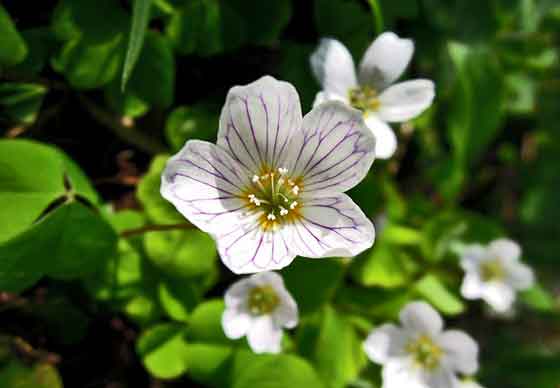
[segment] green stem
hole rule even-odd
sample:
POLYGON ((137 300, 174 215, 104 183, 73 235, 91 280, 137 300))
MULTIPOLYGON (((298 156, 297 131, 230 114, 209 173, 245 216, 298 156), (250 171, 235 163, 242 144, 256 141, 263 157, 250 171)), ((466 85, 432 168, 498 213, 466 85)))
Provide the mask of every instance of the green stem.
POLYGON ((384 23, 382 11, 381 7, 379 3, 379 0, 368 0, 369 3, 372 10, 373 15, 377 34, 381 34, 384 30, 384 23))

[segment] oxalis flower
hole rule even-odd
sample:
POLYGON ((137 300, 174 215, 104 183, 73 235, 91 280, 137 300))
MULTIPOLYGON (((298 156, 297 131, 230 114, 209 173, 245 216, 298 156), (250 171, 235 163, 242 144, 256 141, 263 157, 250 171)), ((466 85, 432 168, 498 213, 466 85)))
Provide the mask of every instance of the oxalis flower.
POLYGON ((384 159, 390 158, 397 149, 397 139, 388 122, 404 122, 417 116, 430 106, 435 95, 433 82, 425 79, 406 81, 392 85, 404 72, 413 55, 414 45, 410 39, 402 39, 392 32, 387 32, 380 35, 367 49, 360 63, 357 76, 351 54, 343 44, 334 39, 326 38, 322 39, 318 48, 311 56, 311 67, 323 90, 317 94, 315 105, 332 100, 339 100, 362 111, 367 125, 376 137, 376 157, 384 159))
POLYGON ((441 317, 431 306, 424 302, 412 302, 404 307, 400 313, 401 327, 390 324, 385 324, 376 329, 369 335, 364 344, 364 348, 368 356, 372 361, 383 365, 382 375, 384 388, 459 388, 459 380, 455 374, 459 373, 469 375, 475 373, 478 368, 478 346, 472 338, 462 331, 452 330, 443 331, 443 322, 441 317))
POLYGON ((233 284, 225 293, 225 300, 226 308, 222 316, 222 327, 227 337, 231 339, 238 339, 246 335, 250 347, 256 353, 280 353, 283 328, 294 328, 298 322, 298 309, 296 303, 285 287, 281 276, 273 272, 262 272, 241 280, 233 284))
POLYGON ((531 287, 534 283, 534 275, 531 269, 520 261, 521 249, 517 243, 508 239, 500 239, 492 241, 487 247, 477 244, 465 246, 460 259, 460 264, 465 273, 460 293, 467 299, 482 299, 492 307, 497 312, 504 313, 511 309, 516 297, 516 292, 531 287))
POLYGON ((236 273, 250 273, 286 267, 297 255, 315 258, 334 256, 353 256, 372 246, 374 238, 373 224, 344 192, 362 180, 373 162, 375 139, 364 123, 359 111, 347 107, 339 102, 330 102, 314 109, 302 118, 299 96, 291 84, 266 76, 248 85, 233 87, 229 92, 221 114, 217 145, 197 140, 188 141, 182 150, 169 160, 162 176, 161 193, 193 224, 214 237, 223 263, 236 273))

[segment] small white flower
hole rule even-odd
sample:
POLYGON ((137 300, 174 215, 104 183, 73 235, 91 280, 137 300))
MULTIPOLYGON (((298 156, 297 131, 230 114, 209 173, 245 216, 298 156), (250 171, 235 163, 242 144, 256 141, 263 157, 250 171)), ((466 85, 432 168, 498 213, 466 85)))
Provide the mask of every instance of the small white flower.
POLYGON ((474 374, 478 368, 478 345, 471 337, 462 331, 452 330, 443 331, 443 322, 441 317, 431 306, 424 302, 412 302, 403 308, 400 314, 401 327, 391 324, 385 324, 376 329, 369 335, 364 344, 365 352, 372 361, 382 365, 383 388, 459 388, 459 383, 456 373, 468 375, 474 374))
POLYGON ((529 288, 534 284, 534 275, 532 269, 520 262, 521 248, 517 243, 508 239, 500 239, 492 241, 487 247, 476 244, 465 246, 460 259, 460 264, 465 273, 460 293, 467 299, 482 299, 486 302, 498 313, 506 313, 511 309, 516 297, 516 292, 529 288))
POLYGON ((351 54, 343 44, 336 40, 328 38, 322 39, 318 48, 311 56, 311 64, 313 72, 324 89, 316 95, 315 105, 332 100, 341 101, 363 111, 366 123, 376 138, 376 158, 389 159, 397 149, 397 139, 388 122, 404 122, 417 116, 431 105, 435 94, 433 81, 423 79, 412 80, 392 85, 404 72, 413 55, 414 45, 410 39, 402 39, 392 32, 385 32, 378 37, 366 51, 361 61, 357 75, 351 54))
POLYGON ((246 336, 251 349, 256 353, 279 353, 281 349, 281 343, 283 328, 293 329, 298 323, 298 309, 296 303, 285 287, 281 276, 273 272, 262 272, 241 280, 229 287, 225 294, 225 302, 226 308, 222 316, 222 326, 226 336, 231 339, 237 339, 246 336))
POLYGON ((168 200, 192 223, 215 238, 222 262, 235 273, 250 273, 278 269, 289 265, 296 256, 312 257, 355 256, 372 245, 374 240, 374 228, 371 222, 345 192, 356 185, 365 177, 374 160, 375 138, 366 126, 360 112, 339 102, 328 102, 314 109, 302 118, 299 96, 291 84, 266 76, 248 85, 233 87, 229 92, 221 114, 217 144, 194 140, 188 141, 182 150, 170 159, 162 175, 161 195, 168 200))

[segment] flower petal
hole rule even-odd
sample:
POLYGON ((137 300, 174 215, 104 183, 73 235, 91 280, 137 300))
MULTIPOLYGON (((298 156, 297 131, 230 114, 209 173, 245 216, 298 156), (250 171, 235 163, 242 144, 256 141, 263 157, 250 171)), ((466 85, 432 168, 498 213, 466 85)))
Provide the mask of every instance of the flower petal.
POLYGON ((251 318, 249 314, 235 309, 226 308, 222 316, 222 327, 226 336, 231 339, 238 339, 246 335, 248 331, 251 326, 251 318))
POLYGON ((402 75, 411 60, 414 50, 414 43, 409 39, 402 39, 392 32, 386 32, 378 36, 366 51, 359 66, 359 78, 361 84, 368 84, 380 91, 392 83, 402 75))
POLYGON ((387 122, 403 122, 411 119, 419 115, 431 105, 435 94, 435 86, 432 81, 424 79, 417 79, 396 84, 391 86, 381 93, 379 97, 380 105, 379 109, 377 113, 380 119, 387 122))
POLYGON ((438 342, 445 354, 445 364, 452 368, 455 371, 469 375, 476 373, 478 369, 478 354, 479 350, 478 345, 471 337, 462 331, 454 330, 448 330, 439 335, 438 342))
POLYGON ((245 206, 239 195, 247 184, 248 174, 228 153, 213 144, 206 142, 193 140, 186 143, 182 150, 169 159, 162 175, 161 192, 162 196, 171 202, 189 221, 202 230, 214 234, 228 225, 235 225, 239 223, 238 219, 245 206))
POLYGON ((424 334, 433 335, 440 333, 443 328, 443 321, 438 312, 425 302, 412 302, 406 305, 400 312, 400 320, 404 328, 412 332, 416 332, 424 334))
POLYGON ((332 93, 342 96, 347 96, 350 89, 355 88, 357 84, 355 69, 353 59, 347 48, 340 42, 334 39, 327 38, 323 38, 320 42, 319 46, 311 56, 310 60, 313 73, 326 92, 332 93))
POLYGON ((341 194, 313 199, 306 199, 301 210, 301 218, 288 227, 292 228, 293 248, 299 255, 313 258, 332 257, 336 256, 343 257, 354 256, 371 247, 374 241, 375 235, 373 224, 347 195, 341 194))
POLYGON ((407 339, 407 337, 404 332, 393 324, 384 324, 378 328, 374 329, 368 336, 363 345, 364 350, 368 356, 370 360, 379 364, 384 364, 388 359, 396 357, 403 356, 407 339))
POLYGON ((302 192, 313 196, 344 192, 359 183, 366 175, 374 160, 375 142, 374 136, 364 123, 361 112, 336 101, 330 101, 322 104, 306 115, 303 120, 302 129, 295 133, 285 156, 285 164, 293 178, 303 178, 303 185, 302 192))
POLYGON ((440 368, 426 375, 426 386, 430 388, 459 388, 459 381, 455 375, 452 371, 446 368, 440 368))
POLYGON ((515 266, 511 266, 508 270, 508 278, 507 282, 513 287, 517 290, 524 290, 529 288, 533 286, 535 282, 535 278, 533 270, 528 266, 522 263, 518 262, 515 266))
POLYGON ((518 243, 512 240, 503 238, 505 239, 498 239, 491 242, 488 248, 490 255, 494 255, 501 258, 505 261, 513 260, 517 261, 521 255, 521 248, 518 243))
POLYGON ((512 306, 515 300, 515 290, 509 285, 502 282, 492 282, 485 284, 482 294, 482 299, 486 301, 493 309, 500 313, 504 313, 508 311, 512 306))
POLYGON ((389 125, 382 121, 374 114, 370 114, 365 117, 365 123, 372 132, 375 137, 376 142, 375 147, 375 157, 382 159, 388 159, 393 156, 397 148, 397 139, 393 129, 389 125))
POLYGON ((279 353, 281 349, 282 329, 275 327, 270 316, 262 316, 253 320, 252 324, 248 332, 247 337, 249 345, 255 353, 279 353))
POLYGON ((296 256, 289 246, 289 241, 284 230, 264 232, 258 222, 246 221, 226 230, 221 234, 216 237, 219 253, 224 264, 232 271, 237 274, 252 273, 280 269, 290 264, 296 256))
POLYGON ((294 87, 289 83, 277 80, 269 76, 264 76, 258 80, 245 86, 237 86, 230 89, 220 116, 220 126, 217 144, 227 150, 238 162, 254 174, 258 174, 263 166, 275 167, 278 158, 285 150, 293 132, 301 127, 302 114, 299 97, 294 87))
POLYGON ((254 285, 250 278, 243 278, 230 286, 226 291, 224 295, 224 299, 225 303, 227 309, 246 309, 246 304, 248 295, 250 291, 254 286, 254 285))
POLYGON ((339 101, 344 103, 348 105, 349 103, 348 99, 337 94, 331 93, 324 91, 322 91, 317 93, 315 99, 313 103, 313 107, 316 107, 325 102, 330 101, 339 101))
POLYGON ((481 298, 484 288, 483 282, 478 273, 467 273, 464 278, 461 287, 461 294, 464 298, 469 299, 477 299, 481 298))
POLYGON ((487 254, 486 248, 481 245, 477 244, 471 244, 465 246, 461 255, 460 261, 460 265, 464 271, 469 272, 479 272, 480 262, 486 258, 487 254))
POLYGON ((383 383, 382 388, 427 388, 423 381, 425 380, 422 368, 417 368, 409 358, 401 358, 399 359, 391 359, 385 364, 382 370, 382 377, 383 383))
POLYGON ((276 309, 273 315, 273 320, 276 326, 280 327, 284 327, 290 329, 296 327, 298 323, 299 319, 299 313, 298 309, 297 304, 293 298, 286 289, 278 292, 281 302, 280 306, 276 309))

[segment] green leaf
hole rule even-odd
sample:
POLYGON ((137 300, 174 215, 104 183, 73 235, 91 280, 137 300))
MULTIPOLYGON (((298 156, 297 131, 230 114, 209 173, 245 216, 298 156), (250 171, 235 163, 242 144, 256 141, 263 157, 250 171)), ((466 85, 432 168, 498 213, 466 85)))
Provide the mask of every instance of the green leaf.
POLYGON ((2 5, 0 5, 0 36, 2 36, 2 43, 0 46, 0 65, 11 66, 15 65, 23 61, 27 54, 27 48, 25 42, 18 32, 11 18, 2 5))
POLYGON ((121 89, 124 91, 127 83, 137 62, 141 52, 144 41, 145 34, 148 26, 150 14, 151 0, 135 0, 133 6, 133 13, 131 29, 129 36, 129 41, 127 50, 123 69, 121 89))
POLYGON ((190 322, 187 334, 190 342, 221 344, 231 345, 232 341, 226 338, 221 325, 221 319, 225 306, 222 299, 212 299, 204 302, 197 306, 191 315, 190 322))
POLYGON ((200 293, 195 285, 191 283, 187 283, 183 280, 174 279, 166 279, 159 284, 158 291, 159 302, 163 309, 171 319, 178 321, 188 321, 191 313, 200 300, 200 293))
POLYGON ((233 356, 233 349, 231 346, 200 343, 189 343, 188 362, 189 368, 188 372, 189 378, 208 386, 215 387, 225 387, 229 386, 229 376, 232 354, 233 356))
POLYGON ((87 178, 75 163, 56 148, 26 140, 0 140, 0 201, 11 205, 0 207, 0 220, 9 220, 9 222, 0 222, 0 242, 8 240, 27 229, 54 200, 67 196, 77 194, 94 203, 98 203, 98 197, 87 178), (71 186, 69 190, 65 187, 65 176, 71 186))
POLYGON ((175 109, 168 117, 165 128, 165 135, 173 151, 178 152, 185 144, 187 140, 194 139, 210 141, 215 141, 219 121, 219 117, 217 113, 220 109, 215 106, 211 106, 203 104, 198 104, 191 106, 182 106, 175 109))
POLYGON ((40 73, 48 63, 49 58, 56 46, 56 41, 50 28, 46 27, 40 27, 38 28, 28 29, 21 32, 28 48, 28 54, 23 62, 19 63, 16 67, 17 70, 25 73, 34 74, 40 73))
POLYGON ((332 259, 316 260, 301 258, 296 258, 296 260, 289 266, 282 270, 282 274, 288 289, 298 303, 299 310, 301 315, 310 314, 317 311, 329 301, 342 280, 344 269, 341 259, 332 259))
POLYGON ((163 198, 160 193, 161 175, 169 156, 167 155, 158 155, 153 159, 149 169, 138 185, 137 190, 137 196, 147 215, 154 223, 174 223, 185 222, 185 218, 175 209, 173 205, 163 198))
POLYGON ((557 302, 552 294, 545 289, 542 285, 537 283, 531 288, 522 292, 521 295, 521 300, 526 304, 534 309, 538 311, 545 312, 551 312, 558 308, 560 304, 559 301, 557 302))
POLYGON ((317 388, 324 388, 325 386, 318 376, 316 372, 309 363, 296 356, 283 354, 277 355, 255 355, 248 351, 238 351, 235 356, 234 365, 234 370, 232 378, 232 388, 279 388, 294 387, 317 388))
POLYGON ((82 204, 74 202, 59 207, 36 223, 27 231, 0 245, 0 289, 18 291, 25 289, 43 275, 47 275, 59 278, 71 278, 81 276, 94 271, 101 266, 104 261, 113 254, 116 245, 117 237, 114 231, 104 220, 82 204), (50 259, 44 259, 47 251, 50 259))
POLYGON ((315 47, 311 45, 307 45, 291 42, 284 42, 280 47, 281 53, 281 61, 279 65, 278 72, 282 79, 287 81, 297 86, 302 105, 304 111, 308 111, 312 106, 314 100, 319 86, 313 77, 310 68, 309 58, 315 47))
POLYGON ((365 288, 351 287, 347 286, 338 290, 335 300, 335 305, 355 312, 361 315, 370 316, 387 320, 394 320, 405 305, 413 299, 412 293, 408 288, 388 289, 375 287, 369 288, 365 288))
POLYGON ((188 345, 184 337, 185 328, 181 325, 173 324, 159 324, 144 332, 139 339, 136 346, 137 352, 146 368, 153 376, 163 379, 169 379, 178 377, 187 371, 188 367, 188 345))
POLYGON ((304 326, 298 341, 300 353, 314 364, 319 374, 329 387, 336 388, 342 388, 357 377, 361 369, 366 363, 366 358, 362 348, 362 343, 351 323, 343 316, 331 308, 327 306, 318 327, 304 326))
POLYGON ((456 315, 461 313, 465 310, 465 306, 459 297, 452 293, 442 282, 439 278, 434 275, 429 274, 426 275, 416 283, 414 287, 418 294, 432 304, 436 308, 445 314, 450 315, 456 315))
POLYGON ((284 0, 270 0, 265 2, 258 0, 228 0, 222 2, 222 6, 230 5, 235 11, 244 21, 247 27, 247 36, 252 43, 259 45, 265 45, 270 44, 276 40, 290 20, 292 9, 291 2, 284 0))
POLYGON ((12 83, 4 83, 0 85, 0 107, 5 115, 13 122, 19 124, 30 125, 35 121, 41 107, 43 99, 47 92, 47 87, 36 84, 12 83))
POLYGON ((213 270, 216 264, 216 250, 214 241, 209 235, 196 229, 190 230, 158 231, 145 233, 145 246, 146 252, 151 261, 161 270, 172 276, 187 278, 191 278, 207 274, 213 270))
POLYGON ((31 367, 26 366, 18 360, 13 360, 0 369, 0 388, 63 388, 62 380, 57 371, 53 366, 47 363, 38 363, 31 367))

